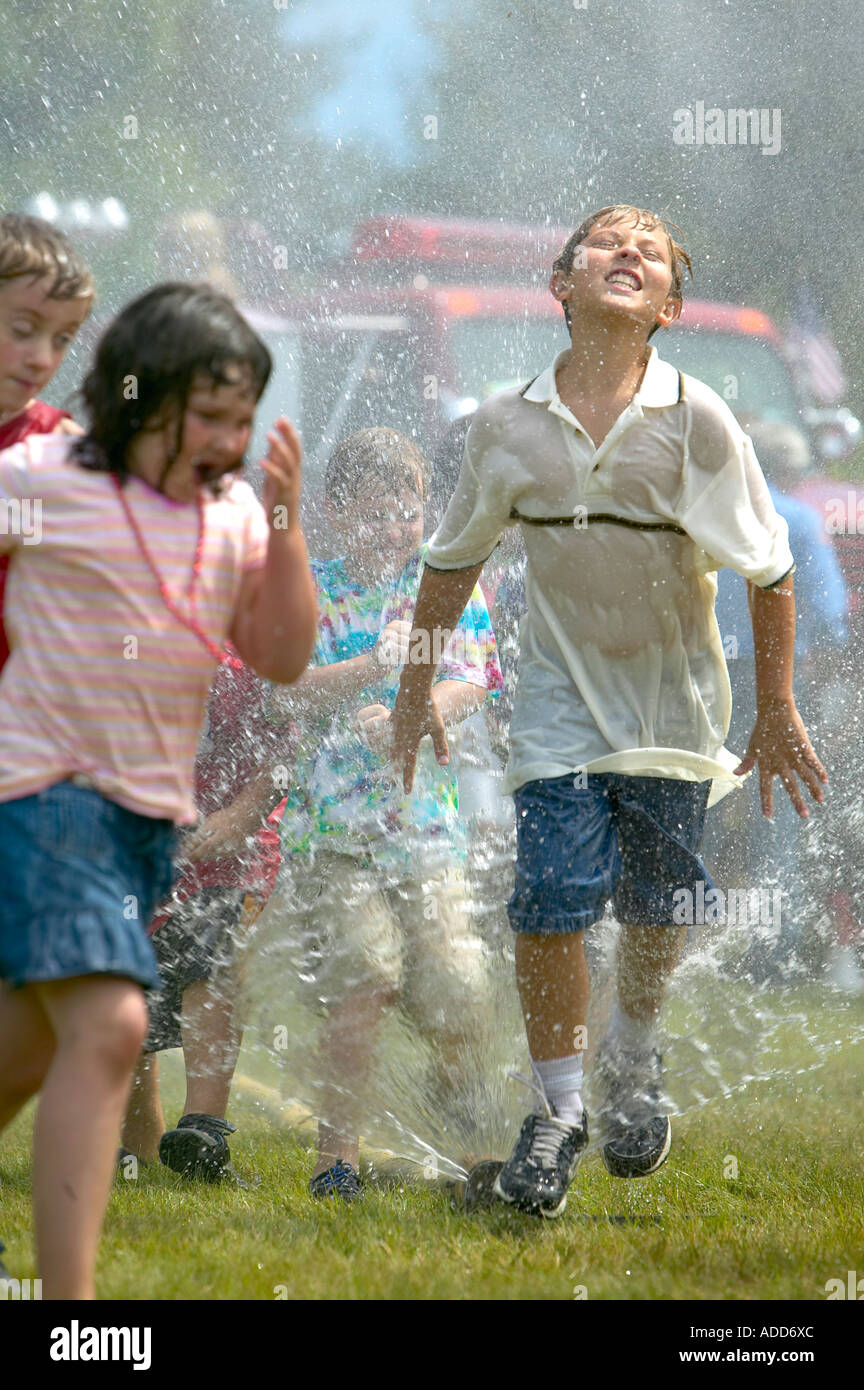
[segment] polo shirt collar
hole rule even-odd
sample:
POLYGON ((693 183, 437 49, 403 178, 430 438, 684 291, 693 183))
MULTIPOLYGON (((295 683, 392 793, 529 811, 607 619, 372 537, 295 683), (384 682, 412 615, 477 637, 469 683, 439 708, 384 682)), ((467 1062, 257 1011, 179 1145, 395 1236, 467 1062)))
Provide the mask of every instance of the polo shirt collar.
MULTIPOLYGON (((661 408, 678 403, 679 395, 679 373, 672 365, 659 358, 656 349, 653 345, 649 348, 649 355, 641 386, 631 402, 642 407, 661 408)), ((558 398, 556 373, 569 356, 569 349, 563 351, 531 384, 523 393, 524 399, 534 402, 549 404, 558 398)))

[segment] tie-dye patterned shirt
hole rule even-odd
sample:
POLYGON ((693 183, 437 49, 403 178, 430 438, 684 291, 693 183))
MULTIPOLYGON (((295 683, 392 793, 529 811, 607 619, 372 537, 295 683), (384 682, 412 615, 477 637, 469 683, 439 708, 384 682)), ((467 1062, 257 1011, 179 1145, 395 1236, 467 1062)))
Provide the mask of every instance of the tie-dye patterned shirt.
MULTIPOLYGON (((305 719, 301 747, 280 831, 283 855, 307 856, 319 848, 372 857, 376 864, 400 873, 411 869, 418 844, 426 851, 436 840, 443 851, 459 851, 461 838, 456 778, 451 766, 438 766, 428 737, 421 745, 414 787, 406 797, 385 757, 369 749, 354 727, 354 717, 361 708, 375 703, 393 708, 399 684, 399 673, 384 672, 344 704, 336 716, 305 719)), ((373 649, 384 626, 395 620, 412 621, 426 546, 421 547, 397 577, 387 577, 367 587, 350 577, 344 560, 313 560, 311 566, 316 585, 320 617, 313 666, 343 662, 373 649)), ((443 653, 435 680, 465 680, 497 697, 503 685, 494 634, 482 592, 477 585, 443 653)))

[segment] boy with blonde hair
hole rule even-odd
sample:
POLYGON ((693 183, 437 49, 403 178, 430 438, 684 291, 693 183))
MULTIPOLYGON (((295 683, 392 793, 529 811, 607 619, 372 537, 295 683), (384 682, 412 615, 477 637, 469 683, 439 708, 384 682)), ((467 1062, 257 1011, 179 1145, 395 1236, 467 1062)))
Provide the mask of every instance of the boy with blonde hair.
MULTIPOLYGON (((599 1065, 605 1165, 615 1177, 645 1176, 665 1162, 672 1134, 664 1105, 655 1024, 687 930, 672 913, 682 891, 692 904, 710 883, 698 853, 711 784, 720 795, 759 762, 764 813, 771 815, 773 776, 780 776, 800 815, 807 815, 796 774, 819 802, 826 777, 798 715, 792 693, 794 609, 787 527, 775 510, 750 442, 723 401, 705 385, 662 362, 648 339, 679 316, 686 256, 659 216, 625 204, 596 211, 579 226, 554 264, 550 285, 570 328, 571 346, 525 387, 502 392, 481 406, 469 433, 458 488, 429 547, 415 614, 416 629, 450 628, 506 526, 520 523, 527 553, 527 605, 504 791, 515 794, 517 821, 516 885, 508 910, 516 938, 517 979, 542 1113, 529 1115, 495 1186, 498 1197, 534 1214, 557 1216, 589 1136, 581 1089, 589 984, 582 935, 612 901, 620 924, 618 999, 599 1065), (723 745, 730 717, 729 681, 714 611, 715 570, 728 565, 748 580, 757 662, 757 718, 746 756, 740 763, 723 745)), ((432 662, 406 666, 391 722, 394 760, 409 788, 420 741, 429 732, 440 762, 449 756, 442 722, 429 696, 432 662)))
MULTIPOLYGON (((37 399, 58 371, 68 347, 92 308, 94 289, 92 274, 83 259, 61 232, 41 219, 12 213, 0 217, 0 452, 34 435, 76 430, 69 414, 37 399)), ((0 672, 9 656, 9 646, 2 619, 9 555, 0 555, 0 672)), ((11 529, 12 516, 0 517, 0 530, 11 529)), ((0 1260, 0 1279, 6 1275, 0 1260)))
MULTIPOLYGON (((95 286, 88 266, 63 233, 41 219, 19 214, 0 216, 0 450, 9 448, 33 434, 47 434, 57 430, 73 432, 77 429, 68 413, 37 399, 58 371, 67 350, 92 307, 95 286)), ((0 670, 10 652, 1 617, 9 557, 0 556, 0 670)))

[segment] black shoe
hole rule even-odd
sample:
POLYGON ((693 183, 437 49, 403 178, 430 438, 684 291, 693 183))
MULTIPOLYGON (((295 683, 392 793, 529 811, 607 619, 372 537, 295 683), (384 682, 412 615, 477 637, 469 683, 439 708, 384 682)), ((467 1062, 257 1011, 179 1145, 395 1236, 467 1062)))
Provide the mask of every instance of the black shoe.
POLYGON ((347 1202, 356 1201, 362 1194, 359 1173, 348 1162, 340 1161, 310 1180, 308 1185, 310 1194, 317 1198, 339 1198, 347 1202))
POLYGON ((501 1200, 531 1214, 552 1218, 557 1216, 565 1209, 568 1188, 573 1180, 582 1153, 588 1142, 587 1113, 583 1112, 581 1125, 573 1126, 555 1116, 539 1087, 533 1087, 540 1093, 547 1114, 530 1114, 524 1121, 515 1147, 496 1178, 493 1191, 501 1200))
MULTIPOLYGON (((1 1258, 0 1260, 0 1280, 9 1280, 13 1277, 11 1275, 1 1258)), ((0 1243, 0 1257, 5 1250, 5 1246, 1 1240, 0 1243)))
POLYGON ((236 1132, 236 1126, 219 1117, 193 1113, 182 1116, 176 1129, 166 1131, 161 1138, 158 1151, 161 1163, 185 1177, 214 1183, 230 1182, 240 1186, 246 1185, 233 1170, 226 1135, 236 1132))
POLYGON ((495 1183, 504 1165, 500 1160, 484 1160, 470 1167, 466 1180, 462 1183, 454 1184, 453 1201, 454 1209, 458 1209, 460 1197, 462 1209, 467 1213, 494 1206, 497 1200, 495 1189, 495 1183))
POLYGON ((603 1159, 608 1172, 617 1178, 630 1179, 647 1176, 657 1171, 666 1160, 671 1146, 671 1125, 662 1103, 662 1055, 655 1049, 643 1060, 608 1046, 598 1061, 598 1079, 605 1098, 603 1109, 606 1137, 603 1149, 603 1159))

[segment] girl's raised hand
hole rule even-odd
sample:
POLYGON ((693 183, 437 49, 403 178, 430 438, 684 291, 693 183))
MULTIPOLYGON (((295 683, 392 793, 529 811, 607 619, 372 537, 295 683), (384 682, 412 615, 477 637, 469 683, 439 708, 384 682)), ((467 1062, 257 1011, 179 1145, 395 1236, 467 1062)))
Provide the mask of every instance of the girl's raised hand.
POLYGON ((267 457, 261 461, 261 468, 266 474, 263 503, 271 530, 290 531, 299 526, 302 448, 299 437, 291 422, 284 417, 280 417, 267 435, 269 446, 267 457))

